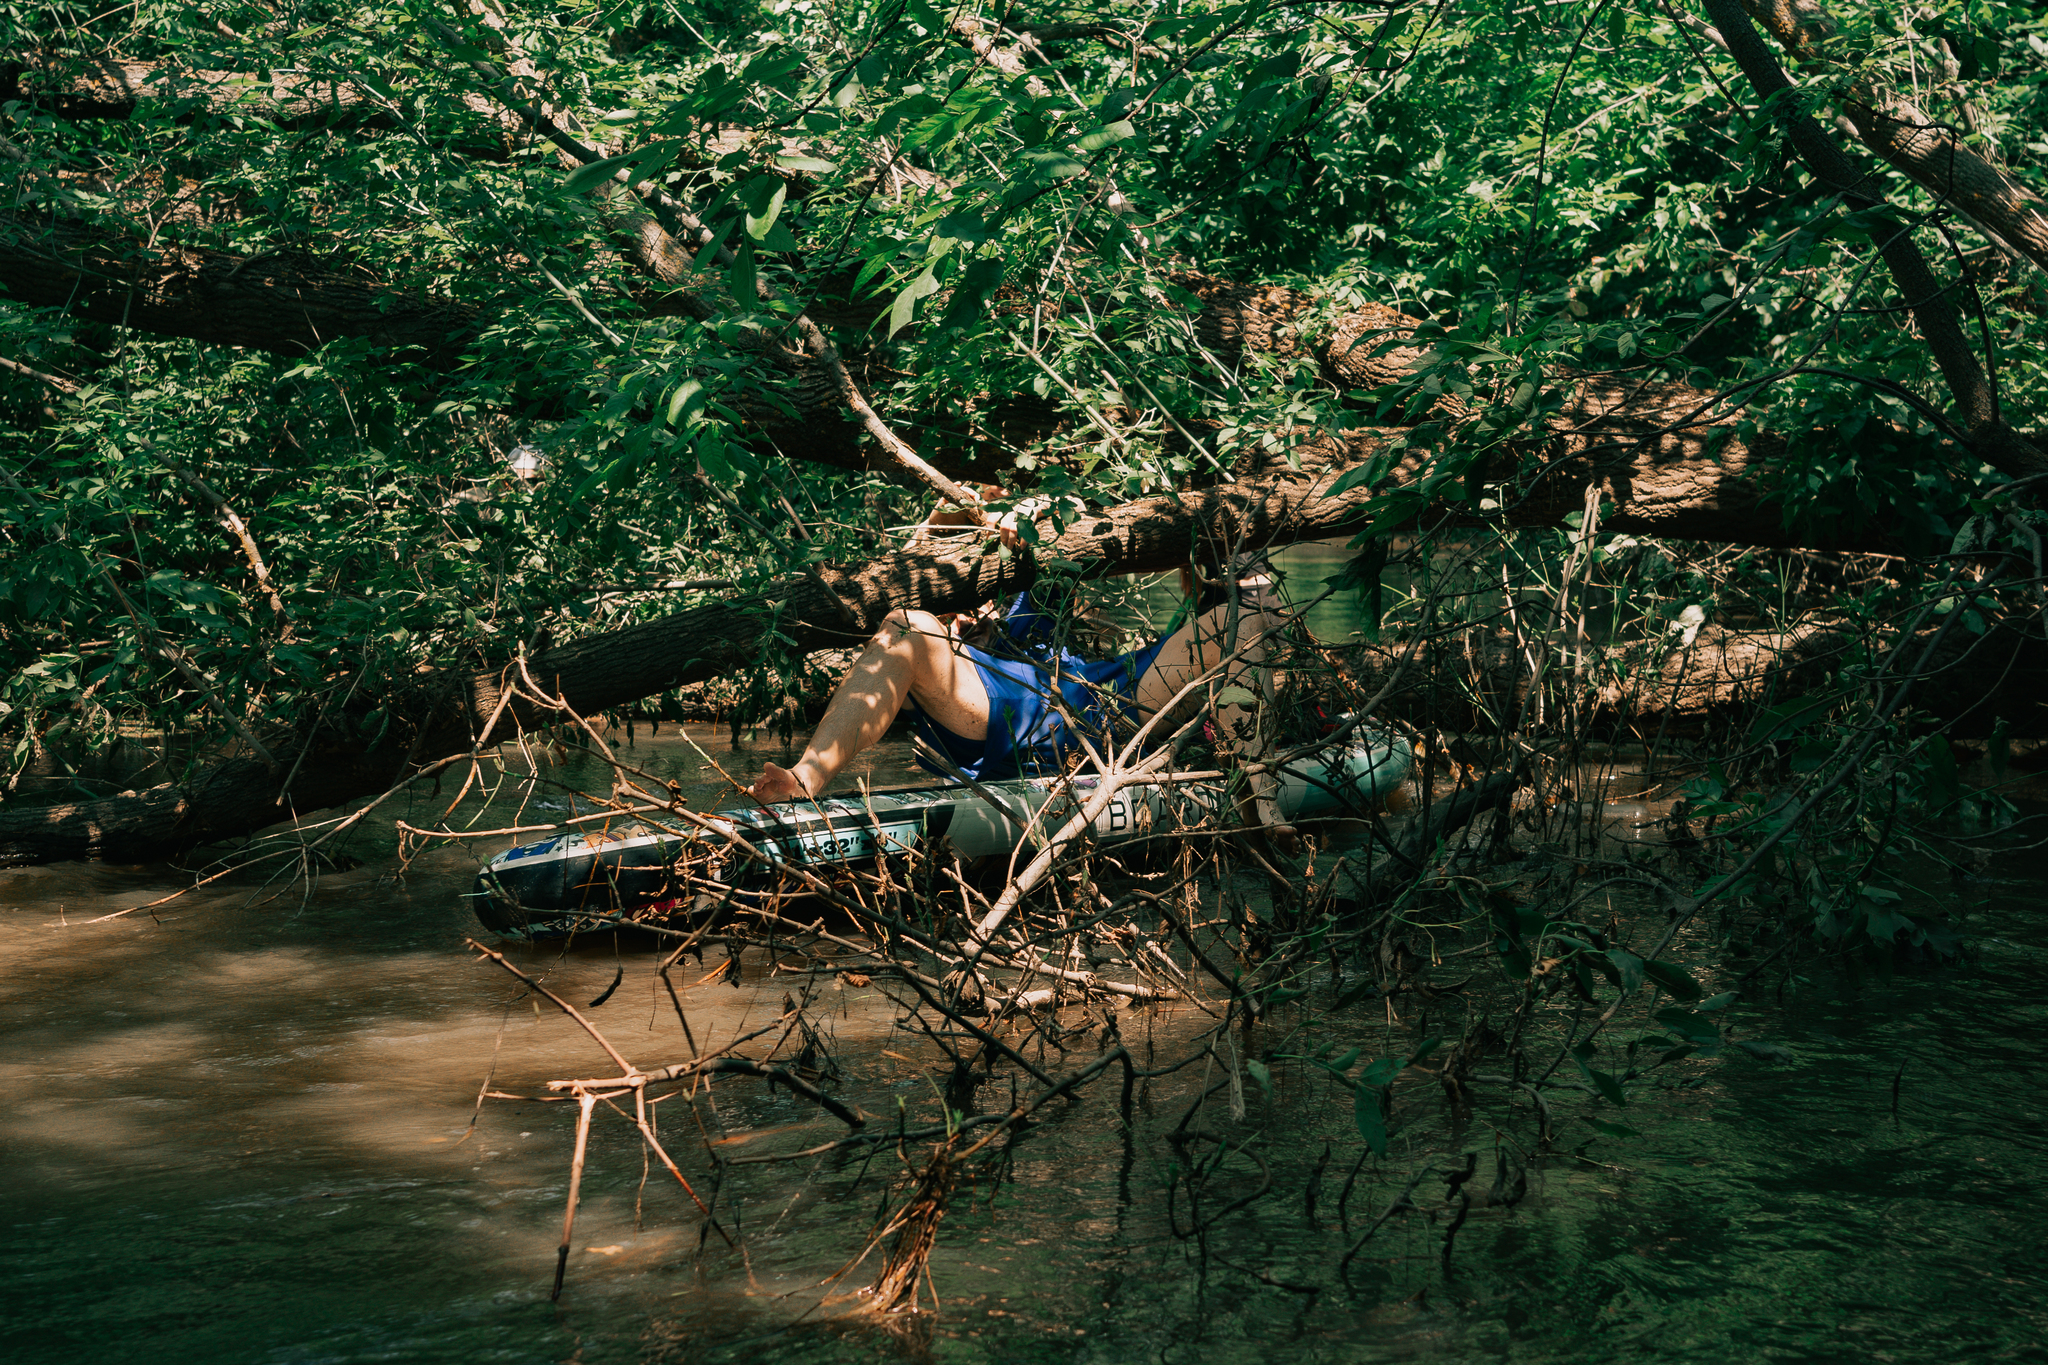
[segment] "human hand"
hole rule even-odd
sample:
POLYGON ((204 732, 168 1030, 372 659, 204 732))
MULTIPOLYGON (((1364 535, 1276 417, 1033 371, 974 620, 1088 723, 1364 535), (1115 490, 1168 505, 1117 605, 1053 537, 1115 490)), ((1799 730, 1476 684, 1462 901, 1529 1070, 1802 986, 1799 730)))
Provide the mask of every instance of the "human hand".
POLYGON ((763 772, 746 791, 758 802, 765 805, 804 799, 810 795, 794 772, 770 762, 764 764, 763 772))

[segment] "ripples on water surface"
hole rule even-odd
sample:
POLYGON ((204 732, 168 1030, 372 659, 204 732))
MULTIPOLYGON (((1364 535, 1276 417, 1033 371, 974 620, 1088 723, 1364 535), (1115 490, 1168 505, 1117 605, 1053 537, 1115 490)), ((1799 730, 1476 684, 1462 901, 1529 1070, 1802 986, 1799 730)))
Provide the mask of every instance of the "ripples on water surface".
MULTIPOLYGON (((831 1323, 817 1286, 857 1248, 895 1158, 746 1168, 727 1187, 747 1256, 698 1247, 695 1220, 673 1183, 647 1182, 644 1232, 633 1230, 640 1160, 619 1122, 598 1123, 563 1303, 547 1302, 574 1120, 570 1108, 490 1102, 463 1141, 481 1084, 533 1094, 544 1080, 606 1069, 574 1027, 513 1000, 506 977, 462 951, 472 858, 445 851, 394 884, 380 860, 263 907, 243 887, 174 903, 165 921, 78 922, 168 890, 167 874, 69 867, 0 871, 6 1178, 0 1361, 223 1362, 742 1360, 1264 1361, 2048 1361, 2047 951, 2038 853, 1993 866, 2005 883, 1971 885, 1973 962, 1882 976, 1826 968, 1732 1015, 1744 1034, 1785 1039, 1795 1060, 1775 1067, 1741 1055, 1697 1067, 1617 1113, 1639 1137, 1597 1135, 1582 1096, 1558 1101, 1561 1154, 1539 1164, 1519 1208, 1473 1213, 1446 1281, 1438 1269, 1442 1222, 1397 1214, 1339 1282, 1337 1197, 1358 1145, 1347 1092, 1285 1067, 1242 1126, 1218 1109, 1200 1126, 1251 1138, 1274 1174, 1273 1194, 1196 1246, 1171 1234, 1162 1192, 1171 1151, 1155 1135, 1177 1121, 1200 1075, 1153 1083, 1128 1141, 1102 1091, 1026 1134, 1001 1185, 962 1193, 943 1223, 932 1270, 946 1312, 904 1338, 831 1323), (1302 1194, 1327 1139, 1335 1149, 1311 1228, 1302 1194)), ((935 1111, 928 1045, 899 1030, 872 989, 826 993, 850 1097, 875 1115, 935 1111)), ((1350 1193, 1351 1233, 1378 1217, 1428 1151, 1480 1153, 1483 1185, 1496 1138, 1483 1125, 1448 1133, 1434 1095, 1397 1089, 1416 1125, 1350 1193)), ((843 1131, 753 1081, 726 1080, 706 1121, 726 1152, 807 1145, 843 1131)), ((627 948, 625 985, 594 1017, 642 1065, 687 1056, 641 949, 627 948)), ((693 1025, 723 1040, 775 1018, 791 977, 688 990, 693 1025)), ((527 958, 579 1004, 607 986, 617 965, 609 943, 527 958)), ((1140 1056, 1149 1030, 1165 1056, 1186 1023, 1137 1011, 1121 1024, 1140 1056)), ((1395 1052, 1382 1012, 1321 1036, 1395 1052)), ((708 1167, 686 1115, 663 1120, 693 1180, 708 1167)), ((685 750, 655 748, 685 776, 697 769, 685 750)), ((881 753, 877 781, 895 780, 895 750, 881 753)), ((1236 1156, 1226 1170, 1254 1182, 1254 1163, 1236 1156)))

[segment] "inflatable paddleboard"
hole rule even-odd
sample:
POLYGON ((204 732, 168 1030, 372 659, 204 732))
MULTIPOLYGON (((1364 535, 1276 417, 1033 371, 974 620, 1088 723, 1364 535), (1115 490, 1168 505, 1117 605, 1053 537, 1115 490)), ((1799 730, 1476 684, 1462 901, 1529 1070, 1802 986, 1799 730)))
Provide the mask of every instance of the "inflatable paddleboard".
MULTIPOLYGON (((506 850, 481 870, 470 897, 479 922, 498 934, 520 938, 564 937, 596 915, 657 924, 686 910, 701 896, 769 890, 797 867, 824 872, 910 851, 943 838, 962 859, 1009 854, 1021 844, 1038 845, 1062 827, 1095 792, 1100 777, 1079 775, 874 791, 716 812, 704 818, 710 828, 659 832, 622 819, 623 828, 591 828, 506 850), (762 856, 750 857, 733 840, 743 840, 762 856)), ((1276 801, 1289 821, 1359 813, 1382 806, 1408 777, 1414 758, 1407 740, 1374 731, 1350 745, 1298 759, 1280 771, 1276 801)), ((1213 821, 1225 794, 1222 781, 1135 783, 1120 790, 1092 824, 1098 842, 1118 842, 1213 821)))

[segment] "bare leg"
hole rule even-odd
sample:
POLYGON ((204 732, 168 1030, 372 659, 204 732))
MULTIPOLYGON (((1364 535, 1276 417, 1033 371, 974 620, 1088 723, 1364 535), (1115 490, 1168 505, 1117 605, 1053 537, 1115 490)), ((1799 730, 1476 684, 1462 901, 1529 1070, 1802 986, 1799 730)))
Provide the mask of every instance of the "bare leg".
POLYGON ((973 661, 963 654, 943 622, 927 612, 899 610, 892 615, 856 660, 836 690, 803 755, 791 770, 769 763, 749 790, 754 799, 768 804, 819 795, 855 755, 876 743, 893 723, 906 698, 912 698, 942 726, 965 739, 982 740, 987 736, 990 710, 986 691, 973 661))
MULTIPOLYGON (((1241 583, 1234 631, 1230 631, 1230 606, 1227 602, 1183 624, 1163 645, 1152 667, 1139 680, 1135 696, 1140 713, 1148 717, 1167 705, 1184 686, 1223 664, 1214 689, 1219 694, 1235 689, 1251 696, 1245 701, 1220 701, 1214 708, 1215 721, 1226 745, 1241 757, 1264 755, 1269 738, 1259 733, 1258 697, 1270 700, 1271 682, 1266 670, 1271 633, 1284 623, 1283 606, 1269 582, 1262 578, 1241 583)), ((1261 774, 1252 784, 1257 822, 1284 831, 1276 800, 1277 784, 1271 776, 1261 774)), ((1175 706, 1162 725, 1181 722, 1207 702, 1211 690, 1205 685, 1175 706)))

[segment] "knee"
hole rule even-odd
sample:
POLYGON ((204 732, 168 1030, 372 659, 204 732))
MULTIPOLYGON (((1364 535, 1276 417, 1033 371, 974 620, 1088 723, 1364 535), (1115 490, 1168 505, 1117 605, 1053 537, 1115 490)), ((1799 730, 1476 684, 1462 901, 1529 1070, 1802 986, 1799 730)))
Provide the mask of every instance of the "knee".
POLYGON ((886 649, 895 649, 910 641, 946 639, 949 633, 944 623, 932 613, 914 609, 900 608, 890 612, 873 639, 874 643, 886 649))

